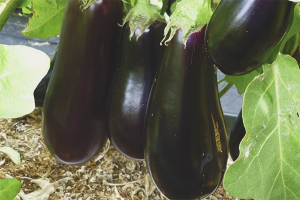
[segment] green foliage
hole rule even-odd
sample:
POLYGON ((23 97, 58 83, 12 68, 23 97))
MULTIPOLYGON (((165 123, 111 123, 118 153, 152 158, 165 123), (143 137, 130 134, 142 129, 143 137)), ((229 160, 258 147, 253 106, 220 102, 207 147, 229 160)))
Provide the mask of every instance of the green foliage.
POLYGON ((171 6, 170 11, 171 9, 171 15, 173 13, 176 8, 177 3, 181 1, 182 0, 176 0, 171 6))
POLYGON ((232 195, 239 198, 252 198, 256 200, 264 200, 283 199, 287 200, 300 198, 300 170, 299 166, 300 156, 300 81, 300 73, 298 64, 294 59, 287 55, 279 54, 275 62, 271 64, 262 65, 264 73, 251 82, 245 93, 243 108, 243 118, 246 131, 246 135, 240 145, 240 157, 228 169, 225 174, 224 181, 224 188, 232 195))
POLYGON ((27 6, 33 1, 31 0, 23 0, 19 6, 19 8, 22 8, 27 6))
POLYGON ((235 76, 231 76, 231 79, 230 79, 232 83, 233 84, 235 85, 239 94, 243 94, 245 91, 250 82, 257 76, 259 75, 259 70, 256 70, 252 71, 252 72, 245 75, 235 76))
POLYGON ((45 1, 37 0, 33 0, 32 2, 33 16, 29 21, 28 25, 22 32, 23 35, 30 38, 37 38, 46 39, 60 34, 62 22, 67 1, 68 0, 49 0, 45 1))
POLYGON ((0 180, 0 200, 13 200, 15 198, 19 191, 21 187, 22 183, 19 181, 15 179, 4 179, 0 180))
POLYGON ((283 52, 282 51, 287 41, 296 34, 300 31, 300 16, 299 7, 298 3, 295 7, 294 12, 294 16, 293 21, 290 25, 289 30, 288 32, 277 46, 270 57, 267 62, 270 63, 272 63, 276 58, 279 52, 283 52))
POLYGON ((44 53, 38 50, 29 47, 23 46, 16 46, 0 45, 0 91, 1 95, 0 102, 0 118, 15 118, 32 112, 35 107, 33 93, 34 90, 40 81, 46 74, 49 68, 50 64, 50 60, 48 56, 44 53))
POLYGON ((45 0, 45 1, 54 5, 57 7, 57 5, 56 0, 45 0))
POLYGON ((0 3, 6 3, 6 0, 0 0, 0 3))
POLYGON ((133 8, 137 3, 138 0, 130 0, 130 3, 133 8))
POLYGON ((32 13, 31 8, 30 6, 27 6, 22 8, 22 13, 27 14, 31 14, 32 13))
POLYGON ((295 53, 299 46, 300 38, 299 32, 298 32, 295 34, 288 40, 287 41, 284 46, 282 50, 283 55, 284 54, 293 55, 295 53))

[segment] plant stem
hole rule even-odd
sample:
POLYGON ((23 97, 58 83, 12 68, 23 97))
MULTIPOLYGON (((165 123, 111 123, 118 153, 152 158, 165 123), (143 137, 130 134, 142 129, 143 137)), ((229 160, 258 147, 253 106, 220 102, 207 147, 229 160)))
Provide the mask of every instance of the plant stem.
POLYGON ((221 98, 233 85, 234 84, 228 83, 219 91, 219 98, 221 98))
POLYGON ((225 81, 226 79, 226 77, 223 78, 219 80, 218 80, 217 84, 219 84, 225 81))
POLYGON ((23 0, 10 0, 7 4, 6 6, 0 15, 0 32, 1 32, 3 28, 7 21, 10 17, 16 8, 18 8, 18 7, 22 1, 23 0))
POLYGON ((136 2, 136 6, 138 4, 150 5, 150 3, 151 5, 150 0, 139 0, 136 2))
POLYGON ((165 15, 164 14, 166 11, 168 7, 168 4, 169 0, 162 0, 163 5, 161 9, 161 15, 165 15))

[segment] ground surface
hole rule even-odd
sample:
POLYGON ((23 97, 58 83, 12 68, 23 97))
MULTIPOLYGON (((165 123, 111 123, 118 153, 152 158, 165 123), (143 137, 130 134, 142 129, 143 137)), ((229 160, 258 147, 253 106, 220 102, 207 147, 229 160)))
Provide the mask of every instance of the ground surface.
MULTIPOLYGON (((22 189, 17 198, 25 200, 30 199, 80 199, 84 200, 101 199, 148 199, 154 200, 165 199, 156 188, 147 172, 144 161, 135 161, 128 159, 116 151, 108 142, 105 148, 91 161, 82 166, 66 166, 61 164, 52 157, 43 143, 41 135, 41 115, 37 109, 32 114, 16 119, 0 119, 0 146, 8 146, 20 152, 21 156, 21 163, 16 165, 5 155, 0 152, 0 178, 14 177, 22 182, 22 189)), ((213 195, 207 198, 212 200, 221 199, 236 199, 229 196, 221 186, 213 195)))

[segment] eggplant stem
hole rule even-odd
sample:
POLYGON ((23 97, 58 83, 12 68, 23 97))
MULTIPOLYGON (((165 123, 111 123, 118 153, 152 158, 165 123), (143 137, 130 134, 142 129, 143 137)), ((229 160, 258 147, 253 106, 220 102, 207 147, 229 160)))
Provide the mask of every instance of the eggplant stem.
POLYGON ((220 98, 234 85, 231 83, 227 83, 219 92, 219 98, 220 98))
POLYGON ((0 15, 0 32, 1 32, 3 28, 7 21, 10 17, 16 8, 18 8, 20 4, 23 1, 21 0, 12 0, 8 1, 6 6, 0 15))
POLYGON ((217 84, 219 84, 225 81, 226 81, 226 77, 223 78, 219 80, 218 80, 217 84))

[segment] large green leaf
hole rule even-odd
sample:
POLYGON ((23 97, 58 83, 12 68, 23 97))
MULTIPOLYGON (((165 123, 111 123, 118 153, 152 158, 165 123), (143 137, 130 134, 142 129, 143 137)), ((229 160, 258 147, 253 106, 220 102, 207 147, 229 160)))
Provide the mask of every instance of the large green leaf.
POLYGON ((259 71, 257 70, 253 71, 252 72, 245 75, 236 76, 232 76, 232 81, 233 83, 236 87, 239 94, 243 94, 245 91, 250 82, 253 81, 254 78, 259 75, 259 71))
POLYGON ((50 60, 48 56, 43 52, 30 47, 22 46, 16 46, 0 45, 0 114, 0 118, 15 118, 32 112, 35 107, 33 92, 36 87, 40 81, 46 74, 49 69, 50 64, 50 60))
POLYGON ((22 183, 19 181, 15 179, 1 179, 0 182, 0 200, 11 200, 15 198, 19 191, 21 187, 22 183))
POLYGON ((22 32, 23 35, 30 38, 37 38, 46 39, 50 37, 53 37, 60 34, 62 22, 67 1, 68 0, 33 0, 32 2, 33 16, 29 21, 29 23, 25 29, 22 32))
POLYGON ((19 8, 22 8, 27 6, 33 1, 31 0, 25 0, 21 1, 21 4, 19 6, 19 8))
POLYGON ((245 127, 247 133, 240 145, 240 157, 230 166, 225 174, 224 181, 224 187, 231 195, 240 198, 252 198, 256 200, 295 200, 300 199, 300 105, 300 73, 298 64, 293 58, 287 55, 279 54, 275 62, 271 65, 267 64, 262 66, 264 73, 250 83, 245 93, 243 108, 243 118, 245 127))

